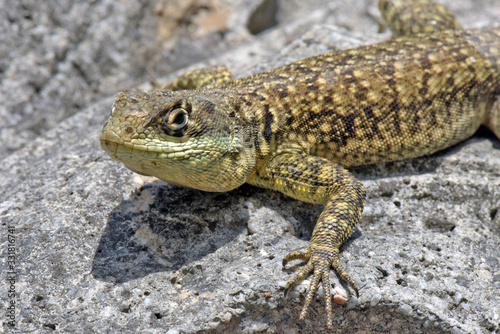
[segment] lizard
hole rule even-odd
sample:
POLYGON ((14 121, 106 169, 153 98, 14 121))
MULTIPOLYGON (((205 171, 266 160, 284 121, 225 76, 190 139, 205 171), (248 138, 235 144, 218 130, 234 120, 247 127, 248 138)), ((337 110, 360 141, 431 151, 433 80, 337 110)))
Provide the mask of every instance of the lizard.
POLYGON ((388 41, 347 50, 336 51, 308 58, 252 76, 236 79, 224 65, 193 70, 152 91, 128 90, 119 93, 114 102, 111 115, 104 126, 100 138, 101 146, 107 154, 138 174, 154 176, 171 184, 214 192, 230 191, 245 183, 281 192, 301 201, 324 204, 324 208, 317 221, 308 247, 301 251, 292 251, 283 258, 283 267, 291 260, 303 260, 306 264, 286 283, 285 292, 312 274, 300 317, 303 322, 320 283, 323 287, 328 329, 333 322, 330 276, 331 269, 359 295, 357 284, 341 265, 339 247, 350 237, 361 218, 365 200, 365 190, 361 182, 347 170, 352 167, 413 158, 428 155, 453 145, 469 137, 483 124, 500 138, 500 27, 464 30, 449 10, 428 0, 380 0, 379 7, 394 36, 388 41))

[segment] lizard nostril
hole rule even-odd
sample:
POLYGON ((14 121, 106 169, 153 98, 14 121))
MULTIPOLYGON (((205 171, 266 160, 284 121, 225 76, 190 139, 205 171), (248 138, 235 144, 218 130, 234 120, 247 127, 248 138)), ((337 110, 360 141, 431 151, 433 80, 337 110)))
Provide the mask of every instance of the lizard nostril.
POLYGON ((133 132, 134 131, 132 127, 130 126, 128 126, 124 128, 125 132, 129 133, 129 134, 133 132))

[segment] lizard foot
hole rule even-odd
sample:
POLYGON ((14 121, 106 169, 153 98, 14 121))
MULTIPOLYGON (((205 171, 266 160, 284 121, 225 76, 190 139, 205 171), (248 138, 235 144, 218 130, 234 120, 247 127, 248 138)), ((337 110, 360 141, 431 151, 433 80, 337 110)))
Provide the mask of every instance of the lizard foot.
POLYGON ((324 292, 325 303, 327 319, 327 325, 330 330, 333 326, 332 299, 330 280, 329 276, 330 272, 330 267, 332 267, 342 280, 346 281, 356 293, 359 297, 357 285, 354 281, 341 266, 338 247, 337 249, 327 249, 316 247, 310 245, 305 251, 295 251, 287 254, 283 260, 283 267, 291 260, 303 260, 308 261, 306 265, 299 270, 297 274, 288 281, 285 287, 285 296, 290 288, 291 288, 307 277, 312 272, 313 277, 307 292, 305 303, 300 315, 300 320, 304 321, 315 293, 321 281, 324 292))

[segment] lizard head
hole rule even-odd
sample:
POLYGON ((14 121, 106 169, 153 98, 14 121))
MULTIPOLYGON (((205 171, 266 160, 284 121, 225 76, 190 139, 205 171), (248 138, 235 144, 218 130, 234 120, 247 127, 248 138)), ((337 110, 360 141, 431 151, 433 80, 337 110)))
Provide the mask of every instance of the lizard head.
POLYGON ((247 176, 256 163, 248 130, 238 124, 238 120, 231 111, 231 107, 225 99, 218 95, 205 93, 201 91, 179 91, 175 92, 164 90, 147 93, 136 91, 126 91, 119 93, 115 100, 110 118, 105 124, 100 136, 101 147, 112 158, 122 162, 128 168, 137 173, 156 177, 169 183, 207 191, 226 191, 236 188, 245 182, 247 176))

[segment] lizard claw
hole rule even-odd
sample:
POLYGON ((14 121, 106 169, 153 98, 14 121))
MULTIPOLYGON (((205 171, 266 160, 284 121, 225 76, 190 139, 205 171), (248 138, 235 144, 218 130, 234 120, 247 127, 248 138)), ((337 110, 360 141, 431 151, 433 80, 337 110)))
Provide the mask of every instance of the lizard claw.
POLYGON ((299 270, 297 274, 288 281, 285 287, 285 297, 289 289, 296 285, 307 277, 312 271, 312 280, 307 291, 305 303, 300 315, 300 320, 304 321, 317 289, 321 281, 325 296, 325 304, 327 319, 327 325, 329 329, 333 329, 332 297, 330 281, 330 267, 332 267, 339 276, 351 286, 358 297, 358 288, 354 281, 341 266, 338 249, 314 249, 311 244, 308 249, 300 252, 292 252, 285 256, 283 260, 283 267, 290 261, 298 259, 308 261, 306 265, 299 270))

